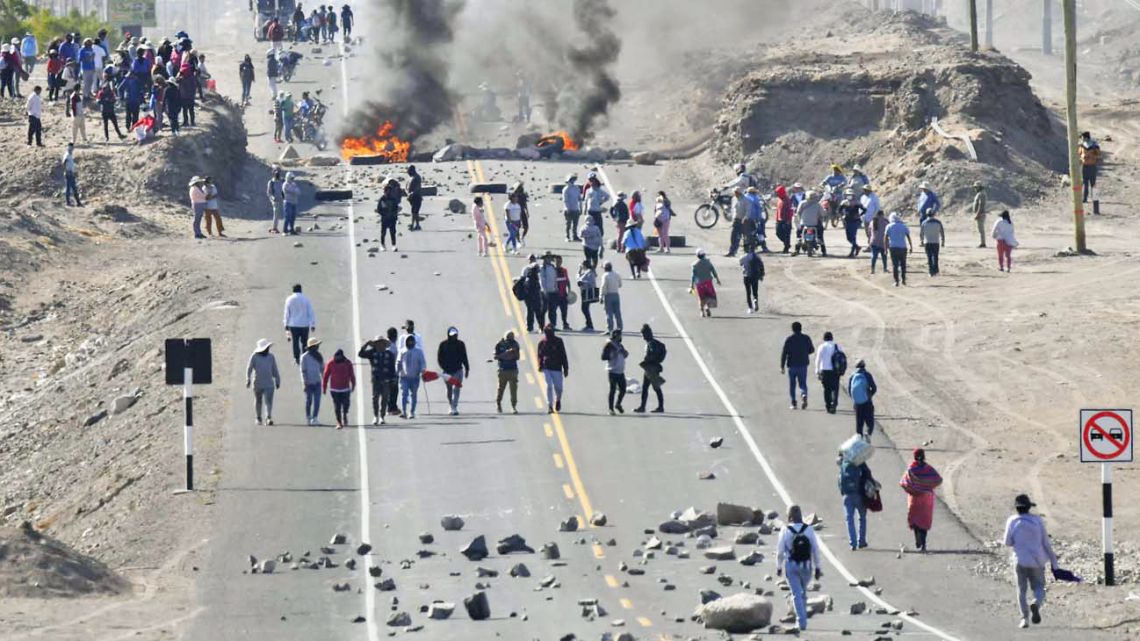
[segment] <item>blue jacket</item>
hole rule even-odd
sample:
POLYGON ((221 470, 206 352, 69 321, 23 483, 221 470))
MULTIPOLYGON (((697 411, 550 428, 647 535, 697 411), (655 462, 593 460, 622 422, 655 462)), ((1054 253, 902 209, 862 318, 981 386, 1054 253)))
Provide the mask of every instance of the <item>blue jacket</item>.
POLYGON ((941 204, 937 195, 932 191, 924 191, 918 196, 917 209, 923 219, 932 211, 937 212, 941 209, 941 204))
POLYGON ((753 220, 758 224, 762 223, 765 219, 764 217, 763 204, 759 195, 752 193, 747 193, 744 197, 749 206, 748 217, 753 220))
POLYGON ((142 86, 138 78, 132 75, 127 75, 118 86, 118 93, 128 105, 136 106, 141 104, 142 100, 142 86))
POLYGON ((866 479, 871 477, 870 471, 866 464, 854 465, 844 459, 840 464, 840 468, 838 482, 838 487, 841 494, 845 496, 858 496, 861 502, 865 497, 864 490, 864 484, 866 479))
POLYGON ((85 47, 81 48, 78 53, 80 68, 83 71, 96 71, 94 46, 90 47, 91 48, 85 47))
POLYGON ((74 41, 70 43, 66 41, 60 44, 58 51, 60 58, 64 61, 77 58, 78 46, 74 41))
POLYGON ((22 55, 26 58, 32 58, 38 56, 38 44, 36 38, 33 36, 29 35, 22 38, 20 50, 22 55))

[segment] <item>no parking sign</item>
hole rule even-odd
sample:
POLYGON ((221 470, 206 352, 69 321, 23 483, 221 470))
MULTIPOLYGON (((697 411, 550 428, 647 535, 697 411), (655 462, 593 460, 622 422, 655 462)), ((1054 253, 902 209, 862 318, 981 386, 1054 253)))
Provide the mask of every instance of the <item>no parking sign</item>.
POLYGON ((1113 462, 1133 462, 1133 445, 1132 432, 1133 424, 1132 409, 1106 410, 1083 409, 1080 413, 1080 462, 1102 463, 1113 462))

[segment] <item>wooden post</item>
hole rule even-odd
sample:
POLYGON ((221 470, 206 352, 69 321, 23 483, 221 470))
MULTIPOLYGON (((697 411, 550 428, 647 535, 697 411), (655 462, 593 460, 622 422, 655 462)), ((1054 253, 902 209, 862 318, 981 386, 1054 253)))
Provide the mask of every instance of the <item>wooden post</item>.
POLYGON ((1052 0, 1043 0, 1042 25, 1042 53, 1045 55, 1052 55, 1052 0))
POLYGON ((1079 132, 1077 120, 1077 76, 1075 18, 1076 13, 1075 0, 1063 0, 1063 19, 1065 35, 1065 65, 1069 168, 1072 191, 1075 243, 1075 250, 1081 253, 1087 252, 1084 222, 1084 213, 1082 199, 1082 169, 1077 150, 1079 132))
POLYGON ((985 47, 992 49, 993 47, 993 0, 986 0, 985 25, 985 47))
POLYGON ((970 28, 971 52, 977 52, 979 48, 978 28, 977 4, 976 0, 968 0, 970 28))

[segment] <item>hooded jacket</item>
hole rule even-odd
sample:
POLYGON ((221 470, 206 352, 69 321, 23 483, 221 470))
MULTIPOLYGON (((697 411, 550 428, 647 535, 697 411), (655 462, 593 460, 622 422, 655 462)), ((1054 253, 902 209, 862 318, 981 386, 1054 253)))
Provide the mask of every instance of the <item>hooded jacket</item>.
POLYGON ((358 357, 368 360, 371 366, 371 375, 374 383, 396 379, 396 365, 397 355, 390 349, 377 349, 372 343, 368 343, 358 351, 358 357))
POLYGON ((437 353, 437 361, 440 368, 443 372, 451 373, 456 372, 462 369, 466 374, 469 374, 470 368, 465 344, 459 339, 457 335, 449 335, 445 340, 440 343, 437 353))
POLYGON ((352 361, 342 355, 336 356, 326 364, 323 375, 323 384, 325 392, 331 391, 338 392, 350 391, 356 386, 355 369, 352 361))
POLYGON ((568 360, 564 344, 561 338, 553 334, 547 334, 539 343, 537 349, 537 356, 540 369, 545 370, 561 371, 568 376, 568 360))
POLYGON ((576 181, 568 181, 564 187, 562 193, 563 206, 566 211, 577 212, 580 210, 582 197, 582 188, 578 185, 576 181))
POLYGON ((816 197, 804 200, 800 205, 796 213, 797 218, 800 226, 807 227, 817 227, 821 224, 823 215, 823 209, 816 197))

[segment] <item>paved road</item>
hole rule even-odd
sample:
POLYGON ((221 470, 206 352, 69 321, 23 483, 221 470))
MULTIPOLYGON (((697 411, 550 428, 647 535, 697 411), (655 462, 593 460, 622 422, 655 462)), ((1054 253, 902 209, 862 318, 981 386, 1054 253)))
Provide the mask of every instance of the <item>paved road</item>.
MULTIPOLYGON (((547 416, 533 357, 537 335, 527 335, 519 304, 508 291, 524 260, 502 255, 501 242, 489 259, 476 257, 469 218, 442 213, 451 193, 427 200, 425 232, 402 232, 399 252, 366 253, 380 232, 373 208, 377 173, 338 169, 313 171, 307 178, 319 186, 351 173, 358 202, 308 207, 301 225, 322 228, 298 239, 264 238, 234 256, 250 283, 242 331, 250 347, 260 336, 272 337, 284 376, 273 427, 254 427, 252 401, 241 382, 248 353, 238 353, 218 370, 236 400, 227 422, 216 528, 199 585, 205 610, 190 630, 191 639, 373 639, 389 634, 385 621, 392 610, 408 611, 431 639, 599 637, 617 619, 641 638, 686 638, 703 634, 689 619, 702 588, 734 593, 742 582, 776 592, 777 614, 784 615, 783 597, 773 580, 775 535, 762 537, 763 564, 706 561, 689 538, 662 536, 683 544, 693 558, 633 556, 656 524, 689 505, 711 511, 719 500, 782 511, 790 498, 825 519, 821 535, 830 552, 820 593, 834 597, 834 611, 812 619, 809 637, 835 638, 845 629, 864 637, 898 616, 846 614, 855 600, 877 607, 874 594, 848 586, 849 578, 873 576, 887 606, 919 613, 902 624, 911 638, 1005 638, 1013 633, 1016 617, 1009 585, 972 575, 980 546, 942 510, 931 534, 932 554, 898 556, 899 544, 910 540, 902 494, 892 490, 903 463, 886 439, 871 464, 886 487, 884 512, 871 523, 871 550, 846 552, 834 461, 835 446, 851 432, 850 412, 831 417, 819 409, 819 387, 813 388, 813 410, 789 412, 776 357, 792 318, 772 311, 746 317, 737 269, 726 259, 717 263, 724 283, 717 318, 700 319, 687 287, 691 248, 653 259, 652 278, 624 282, 623 307, 631 354, 643 349, 635 329, 649 322, 668 346, 666 415, 607 416, 601 334, 565 333, 571 369, 562 413, 547 416), (296 281, 314 298, 325 357, 339 347, 354 353, 360 341, 414 318, 435 369, 435 348, 450 325, 458 327, 473 362, 458 417, 447 417, 441 382, 428 384, 418 417, 374 429, 365 410, 367 383, 353 397, 355 425, 342 431, 304 426, 299 378, 280 327, 281 304, 296 281), (525 337, 518 417, 494 412, 495 373, 489 358, 493 344, 508 328, 525 337), (492 556, 478 565, 500 571, 498 578, 480 578, 457 550, 476 534, 494 541, 517 532, 534 548, 555 541, 563 553, 557 565, 535 555, 492 556), (244 574, 246 557, 317 551, 336 532, 348 533, 350 545, 337 546, 338 569, 283 571, 271 576, 244 574), (459 603, 478 582, 487 583, 493 619, 471 623, 460 606, 450 621, 429 621, 419 608, 435 599, 459 603), (360 566, 375 564, 396 581, 396 592, 376 592, 366 572, 342 568, 362 539, 375 548, 360 566), (576 533, 557 532, 560 520, 605 512, 610 524, 576 533), (580 616, 581 598, 597 598, 608 614, 594 622, 580 616), (460 513, 468 521, 462 532, 441 532, 439 516, 460 513), (521 560, 531 569, 532 578, 510 578, 506 570, 521 560), (538 590, 540 577, 554 576, 561 587, 538 590), (622 561, 646 571, 642 577, 618 571, 622 561), (725 445, 713 451, 706 443, 714 436, 725 436, 725 445), (435 544, 421 545, 417 533, 433 532, 435 544), (333 583, 350 582, 351 592, 333 592, 333 583), (716 575, 700 574, 698 567, 717 564, 716 575), (718 574, 733 578, 732 588, 718 584, 718 574), (698 480, 702 471, 714 471, 716 480, 698 480), (420 549, 438 553, 421 560, 420 549)), ((532 232, 525 252, 565 254, 572 273, 581 251, 562 240, 559 201, 545 189, 572 167, 564 164, 453 163, 426 174, 430 182, 451 185, 525 177, 533 194, 532 232)), ((306 59, 294 87, 323 87, 339 99, 343 86, 339 66, 306 59)), ((659 168, 605 167, 606 177, 616 189, 656 191, 659 168)), ((266 158, 278 153, 268 137, 263 86, 249 115, 252 150, 266 158)), ((792 261, 774 258, 768 265, 771 281, 795 283, 811 295, 811 284, 797 282, 792 261)), ((1074 632, 1052 622, 1033 638, 1071 638, 1074 632)), ((818 342, 826 317, 800 318, 818 342)), ((502 231, 502 197, 491 206, 497 231, 502 231)), ((721 528, 720 538, 730 543, 738 528, 721 528)), ((853 363, 865 346, 846 345, 853 363)), ((582 327, 581 314, 571 309, 572 325, 582 327)), ((368 381, 367 365, 358 365, 358 378, 368 381)), ((321 414, 331 424, 328 400, 321 414)), ((595 325, 605 316, 594 306, 595 325)))

